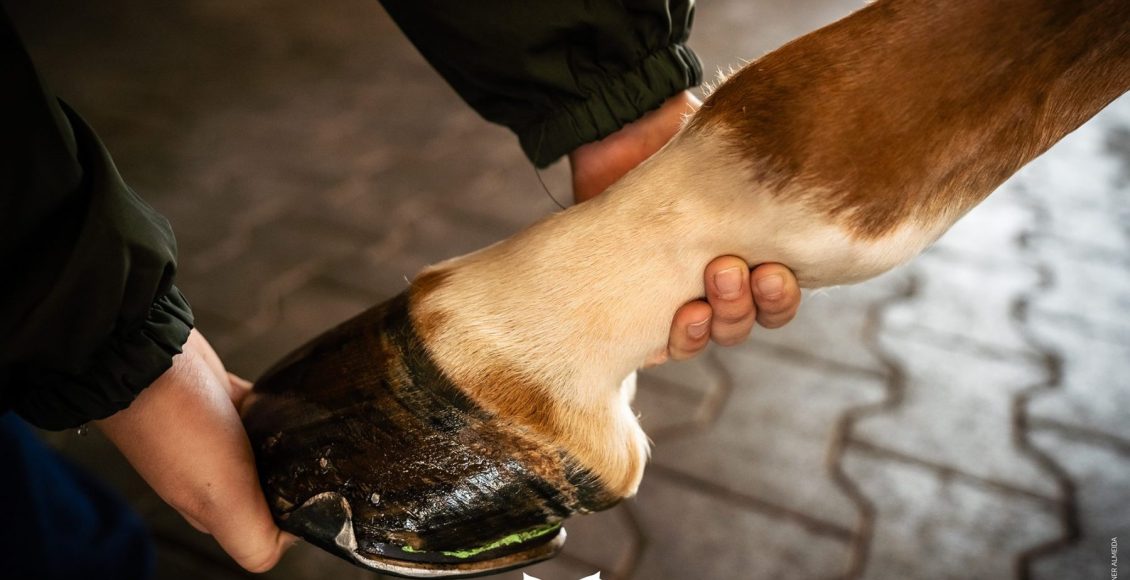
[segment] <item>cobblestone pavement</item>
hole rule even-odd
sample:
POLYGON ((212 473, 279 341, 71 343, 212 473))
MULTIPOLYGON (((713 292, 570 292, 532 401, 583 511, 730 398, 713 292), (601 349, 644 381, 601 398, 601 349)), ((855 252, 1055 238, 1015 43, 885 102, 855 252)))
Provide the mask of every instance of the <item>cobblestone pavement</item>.
MULTIPOLYGON (((758 332, 747 344, 643 374, 637 405, 656 450, 638 497, 610 511, 569 521, 570 540, 563 556, 527 571, 545 580, 572 580, 601 570, 605 579, 1026 578, 1046 580, 1109 577, 1110 538, 1130 539, 1130 101, 1123 98, 1019 174, 914 263, 862 285, 810 293, 798 320, 782 330, 758 332)), ((52 1, 9 7, 49 80, 99 129, 134 187, 173 220, 181 246, 180 284, 194 305, 200 326, 232 369, 250 378, 303 340, 400 289, 421 266, 498 240, 554 209, 508 132, 480 121, 441 83, 372 0, 146 3, 139 0, 68 4, 52 1)), ((713 0, 700 3, 694 43, 710 69, 754 57, 857 6, 854 0, 713 0)), ((102 438, 52 434, 55 443, 114 482, 149 520, 159 545, 161 579, 248 577, 153 496, 102 438)), ((373 578, 308 546, 298 546, 265 579, 373 578)), ((559 164, 544 174, 559 199, 569 195, 565 171, 559 164)))

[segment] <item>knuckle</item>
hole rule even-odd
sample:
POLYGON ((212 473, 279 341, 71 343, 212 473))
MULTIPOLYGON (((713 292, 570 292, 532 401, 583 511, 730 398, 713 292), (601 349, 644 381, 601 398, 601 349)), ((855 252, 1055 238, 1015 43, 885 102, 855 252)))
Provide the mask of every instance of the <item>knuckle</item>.
POLYGON ((715 326, 712 333, 714 342, 723 346, 732 346, 744 342, 751 332, 756 322, 755 316, 751 312, 749 314, 739 319, 735 323, 715 326))
POLYGON ((766 314, 773 315, 779 315, 787 313, 792 309, 793 305, 792 301, 785 296, 773 299, 761 299, 758 303, 758 310, 766 314))
POLYGON ((716 315, 714 328, 724 328, 741 325, 745 319, 752 319, 752 315, 716 315))
POLYGON ((788 310, 779 314, 765 316, 764 318, 759 318, 759 324, 765 328, 770 329, 780 328, 790 322, 795 317, 795 311, 788 310))
POLYGON ((715 329, 721 329, 747 326, 751 327, 755 319, 755 313, 752 308, 737 311, 727 312, 716 312, 715 317, 715 329))
POLYGON ((676 361, 682 361, 690 359, 697 355, 701 348, 687 347, 685 346, 680 348, 674 347, 670 349, 670 359, 676 361))

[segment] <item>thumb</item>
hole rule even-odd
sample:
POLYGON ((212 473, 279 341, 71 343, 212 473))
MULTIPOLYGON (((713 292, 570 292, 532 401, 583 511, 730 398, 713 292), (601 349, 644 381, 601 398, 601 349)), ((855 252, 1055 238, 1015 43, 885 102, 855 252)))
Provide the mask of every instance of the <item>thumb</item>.
MULTIPOLYGON (((240 461, 215 465, 213 472, 222 475, 208 481, 223 489, 222 493, 210 494, 209 501, 198 503, 188 510, 191 520, 195 520, 242 567, 252 572, 264 572, 274 567, 284 553, 298 538, 279 529, 275 523, 248 457, 240 461)), ((212 487, 205 483, 204 488, 212 487)))
POLYGON ((248 396, 252 392, 253 385, 251 382, 229 371, 226 373, 228 378, 227 391, 236 409, 242 410, 248 396))
POLYGON ((280 530, 271 523, 252 531, 241 525, 236 526, 221 524, 211 529, 213 536, 225 551, 242 567, 250 572, 259 573, 268 571, 278 563, 285 551, 299 540, 296 536, 280 530))

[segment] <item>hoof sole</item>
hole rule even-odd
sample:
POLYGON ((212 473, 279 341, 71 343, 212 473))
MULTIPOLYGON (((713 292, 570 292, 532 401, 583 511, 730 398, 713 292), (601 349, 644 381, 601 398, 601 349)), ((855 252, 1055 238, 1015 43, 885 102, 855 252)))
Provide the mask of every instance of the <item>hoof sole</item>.
POLYGON ((365 553, 360 552, 353 528, 352 515, 348 500, 336 492, 326 492, 313 497, 286 518, 285 527, 318 546, 347 559, 360 566, 384 574, 410 578, 468 578, 498 573, 549 559, 556 555, 564 544, 567 534, 563 527, 557 526, 535 531, 526 535, 516 534, 488 545, 459 552, 418 552, 387 544, 372 545, 365 553))

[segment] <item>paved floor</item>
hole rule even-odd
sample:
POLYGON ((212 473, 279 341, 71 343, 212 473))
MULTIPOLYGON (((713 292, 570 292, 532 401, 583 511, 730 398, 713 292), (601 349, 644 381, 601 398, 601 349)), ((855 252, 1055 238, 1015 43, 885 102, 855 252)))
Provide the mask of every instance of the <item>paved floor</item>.
MULTIPOLYGON (((572 521, 565 555, 528 571, 544 580, 574 580, 600 569, 605 579, 1016 578, 1108 578, 1111 537, 1130 538, 1130 99, 1122 99, 1017 176, 914 263, 866 284, 809 294, 799 319, 784 330, 758 333, 748 344, 645 374, 637 404, 656 450, 638 497, 609 512, 572 521)), ((200 326, 233 370, 250 377, 303 340, 399 289, 422 265, 483 246, 554 210, 508 132, 481 122, 440 82, 372 0, 262 0, 156 3, 128 0, 83 3, 7 3, 49 80, 99 129, 134 187, 174 221, 181 246, 181 285, 195 307, 200 326)), ((854 8, 855 0, 711 0, 700 3, 694 44, 711 69, 757 55, 854 8)), ((148 518, 160 545, 161 579, 248 577, 151 494, 102 438, 62 433, 51 440, 116 483, 148 518)), ((308 546, 299 546, 265 579, 373 578, 308 546)), ((544 173, 557 197, 568 197, 563 166, 544 173)))

